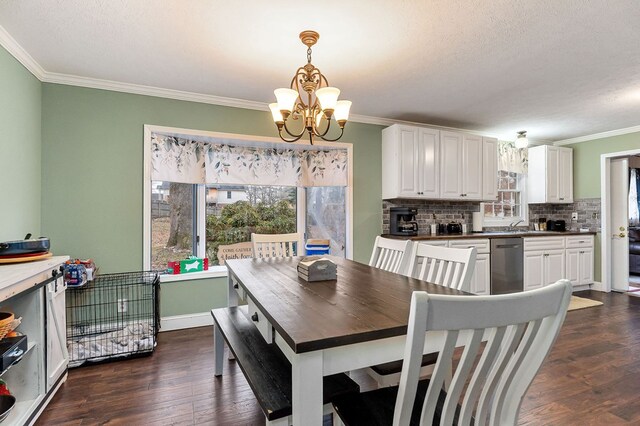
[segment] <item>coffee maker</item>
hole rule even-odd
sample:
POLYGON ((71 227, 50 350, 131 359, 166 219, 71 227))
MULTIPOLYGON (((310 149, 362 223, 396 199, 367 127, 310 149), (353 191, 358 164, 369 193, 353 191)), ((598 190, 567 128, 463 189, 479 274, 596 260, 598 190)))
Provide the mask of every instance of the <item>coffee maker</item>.
POLYGON ((417 213, 417 209, 404 207, 390 207, 390 235, 411 236, 418 236, 418 225, 415 219, 417 213))

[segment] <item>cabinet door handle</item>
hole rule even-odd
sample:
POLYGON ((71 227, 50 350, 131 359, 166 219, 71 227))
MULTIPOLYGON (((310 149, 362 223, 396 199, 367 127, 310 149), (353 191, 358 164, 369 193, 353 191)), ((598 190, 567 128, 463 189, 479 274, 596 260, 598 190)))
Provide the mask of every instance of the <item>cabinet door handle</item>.
POLYGON ((238 289, 239 287, 239 286, 237 283, 233 285, 234 290, 235 289, 238 289))
POLYGON ((251 320, 255 322, 259 322, 259 318, 257 313, 253 313, 251 317, 251 320))

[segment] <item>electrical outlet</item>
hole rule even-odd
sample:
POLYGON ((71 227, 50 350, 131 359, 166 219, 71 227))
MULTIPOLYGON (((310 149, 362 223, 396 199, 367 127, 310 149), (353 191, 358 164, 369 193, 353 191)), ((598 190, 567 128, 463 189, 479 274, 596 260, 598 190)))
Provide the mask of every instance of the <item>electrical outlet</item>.
POLYGON ((128 304, 128 300, 126 299, 118 299, 117 302, 117 312, 120 313, 125 313, 127 312, 128 304))
POLYGON ((576 212, 572 212, 572 221, 577 221, 578 219, 578 213, 576 212))

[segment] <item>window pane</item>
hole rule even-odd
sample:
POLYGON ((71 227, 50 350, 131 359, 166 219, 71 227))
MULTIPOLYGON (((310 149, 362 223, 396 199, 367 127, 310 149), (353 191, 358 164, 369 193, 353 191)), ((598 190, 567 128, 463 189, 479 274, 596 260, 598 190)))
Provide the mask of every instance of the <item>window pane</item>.
POLYGON ((217 265, 222 264, 218 257, 219 247, 223 245, 227 256, 251 257, 251 233, 268 234, 280 234, 296 232, 296 205, 297 191, 295 187, 257 186, 253 185, 206 185, 206 250, 210 265, 217 265))
POLYGON ((151 236, 152 240, 151 249, 151 266, 153 270, 166 269, 168 261, 177 261, 194 254, 194 226, 193 222, 194 204, 194 190, 195 186, 191 184, 175 183, 163 181, 152 181, 151 217, 152 223, 151 236))
POLYGON ((313 187, 306 189, 306 239, 326 239, 330 240, 330 255, 345 257, 346 235, 345 187, 313 187))

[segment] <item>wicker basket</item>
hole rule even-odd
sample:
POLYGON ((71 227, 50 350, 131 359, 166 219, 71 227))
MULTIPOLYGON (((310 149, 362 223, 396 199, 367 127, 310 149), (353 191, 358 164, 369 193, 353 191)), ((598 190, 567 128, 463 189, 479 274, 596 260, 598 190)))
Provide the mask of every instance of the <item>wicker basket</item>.
POLYGON ((14 329, 14 320, 15 318, 13 313, 7 312, 0 312, 0 339, 4 338, 6 335, 14 329))

